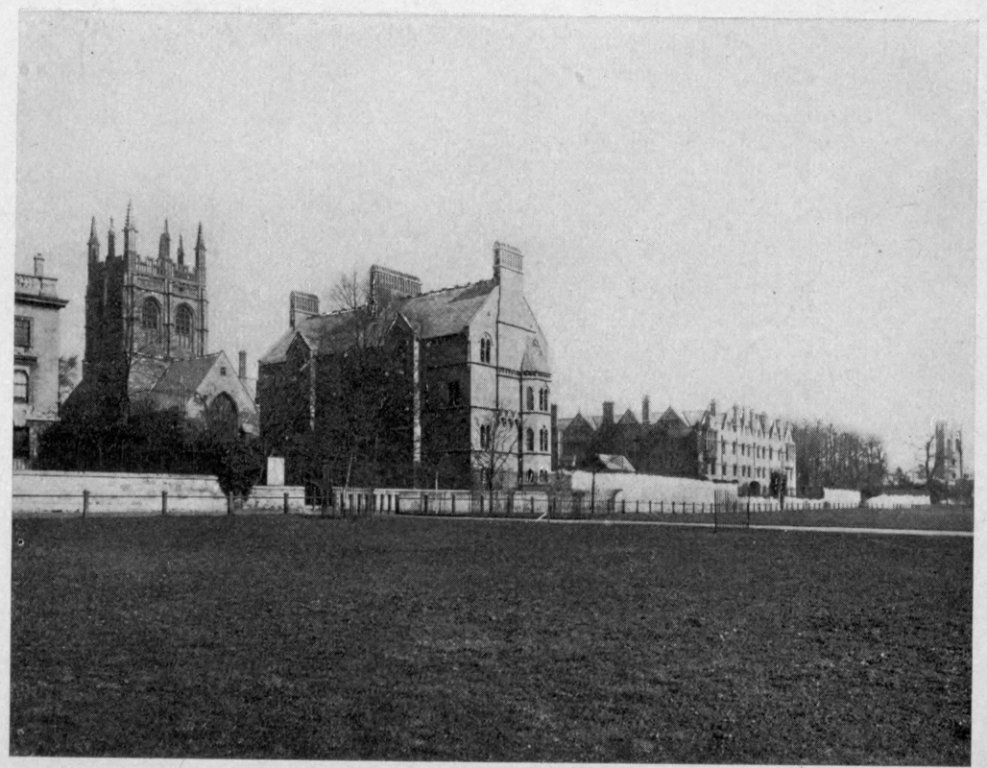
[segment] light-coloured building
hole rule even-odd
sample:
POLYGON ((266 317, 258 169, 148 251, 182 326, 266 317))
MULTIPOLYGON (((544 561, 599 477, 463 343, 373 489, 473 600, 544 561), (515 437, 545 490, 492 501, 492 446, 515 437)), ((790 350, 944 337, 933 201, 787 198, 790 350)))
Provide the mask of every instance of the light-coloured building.
POLYGON ((791 424, 785 420, 770 417, 765 413, 735 405, 726 412, 720 412, 714 399, 702 417, 705 473, 710 479, 733 480, 748 487, 753 495, 762 492, 769 487, 772 471, 782 472, 785 478, 787 495, 796 495, 796 453, 791 424))
MULTIPOLYGON (((551 380, 547 342, 524 295, 522 253, 514 247, 499 243, 494 245, 493 278, 424 293, 417 277, 377 266, 371 268, 367 305, 321 315, 317 296, 293 292, 289 305, 289 329, 259 361, 258 390, 262 437, 269 441, 289 443, 303 435, 323 436, 320 461, 344 463, 333 482, 351 476, 351 464, 368 466, 372 458, 364 452, 348 461, 336 455, 330 435, 341 434, 354 403, 344 394, 354 349, 370 340, 389 381, 402 382, 391 393, 386 422, 375 426, 381 438, 374 444, 375 455, 387 456, 363 482, 417 483, 445 487, 510 487, 548 483, 553 466, 551 380)), ((312 479, 298 476, 299 466, 289 458, 287 472, 295 483, 312 479)))
POLYGON ((39 254, 34 257, 34 274, 16 273, 15 279, 14 354, 13 383, 13 459, 15 468, 27 468, 37 456, 39 436, 44 429, 59 418, 59 401, 60 310, 69 303, 57 295, 57 278, 45 276, 45 258, 39 254))
POLYGON ((640 473, 704 479, 735 483, 743 494, 762 495, 770 490, 772 471, 785 478, 786 495, 794 495, 796 491, 795 446, 790 422, 735 405, 727 412, 719 411, 714 399, 706 409, 679 410, 670 406, 653 422, 650 417, 650 401, 646 396, 642 402, 640 420, 630 408, 617 418, 611 401, 603 402, 602 416, 576 416, 559 420, 559 445, 560 467, 579 468, 589 456, 601 453, 614 453, 627 456, 640 473))

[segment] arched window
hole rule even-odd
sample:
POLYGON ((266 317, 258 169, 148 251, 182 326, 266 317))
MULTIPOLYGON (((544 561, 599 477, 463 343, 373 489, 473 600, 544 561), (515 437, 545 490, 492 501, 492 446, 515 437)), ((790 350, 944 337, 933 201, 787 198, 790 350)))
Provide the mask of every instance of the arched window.
POLYGON ((534 391, 532 387, 528 387, 527 392, 526 405, 528 411, 534 411, 535 407, 534 402, 534 391))
POLYGON ((527 451, 534 451, 534 433, 533 429, 529 428, 526 431, 526 439, 525 443, 527 451))
POLYGON ((542 427, 539 434, 539 449, 542 451, 548 451, 549 447, 549 437, 548 428, 542 427))
POLYGON ((180 346, 191 346, 194 327, 194 318, 192 310, 186 305, 182 304, 177 308, 175 316, 175 332, 180 346))
POLYGON ((14 402, 29 403, 29 396, 30 378, 28 373, 22 370, 16 370, 14 373, 13 385, 14 395, 14 402))
POLYGON ((534 482, 534 472, 532 469, 528 469, 526 475, 526 479, 529 484, 534 482))
POLYGON ((485 334, 480 340, 480 362, 487 363, 491 362, 491 354, 492 340, 489 335, 485 334))
POLYGON ((548 480, 548 473, 546 469, 541 469, 539 475, 539 481, 543 484, 547 484, 548 480))
POLYGON ((157 330, 160 323, 160 304, 153 298, 149 297, 144 300, 142 305, 141 322, 143 328, 157 330))

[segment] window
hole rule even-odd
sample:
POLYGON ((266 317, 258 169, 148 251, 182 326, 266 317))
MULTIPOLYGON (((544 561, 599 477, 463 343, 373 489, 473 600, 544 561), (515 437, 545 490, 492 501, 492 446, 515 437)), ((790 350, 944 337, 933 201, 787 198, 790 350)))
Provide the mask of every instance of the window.
POLYGON ((29 403, 29 389, 30 379, 28 373, 22 370, 15 370, 13 382, 14 396, 14 402, 29 403))
POLYGON ((539 410, 544 411, 549 411, 549 391, 546 387, 539 390, 539 410))
POLYGON ((146 298, 143 303, 142 307, 141 322, 143 328, 148 329, 158 329, 160 320, 160 306, 156 300, 152 298, 146 298))
POLYGON ((534 472, 532 469, 528 469, 526 475, 526 479, 529 484, 534 482, 534 472))
POLYGON ((480 447, 485 449, 490 447, 491 431, 491 425, 487 424, 480 425, 480 447))
POLYGON ((732 444, 732 453, 735 454, 736 454, 737 450, 737 444, 735 440, 732 444))
POLYGON ((460 405, 462 399, 461 394, 460 383, 457 381, 447 382, 448 398, 448 404, 451 406, 455 406, 460 405))
POLYGON ((549 434, 547 428, 543 427, 540 431, 539 436, 539 449, 542 451, 549 451, 549 434))
POLYGON ((31 318, 23 316, 15 316, 15 347, 31 348, 31 318))
POLYGON ((191 346, 191 342, 193 333, 193 314, 190 308, 185 305, 180 305, 176 311, 175 330, 178 337, 179 344, 183 346, 191 346))
POLYGON ((532 428, 528 428, 525 434, 526 438, 525 442, 526 450, 529 451, 534 451, 534 432, 532 428))
POLYGON ((548 473, 546 469, 541 469, 539 475, 539 482, 543 484, 548 484, 548 473))
POLYGON ((532 411, 535 409, 534 398, 534 391, 532 387, 528 387, 527 392, 526 402, 526 406, 528 411, 532 411))
POLYGON ((484 335, 480 340, 480 362, 485 363, 489 363, 491 359, 491 352, 492 340, 488 335, 484 335))

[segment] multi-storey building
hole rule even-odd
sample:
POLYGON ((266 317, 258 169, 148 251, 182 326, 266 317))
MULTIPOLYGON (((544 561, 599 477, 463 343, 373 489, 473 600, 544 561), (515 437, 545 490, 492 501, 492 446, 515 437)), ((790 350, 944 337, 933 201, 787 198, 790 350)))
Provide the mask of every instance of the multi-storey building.
POLYGON ((56 288, 57 278, 44 275, 45 258, 39 254, 34 257, 34 274, 16 273, 15 279, 14 356, 13 381, 13 458, 15 468, 26 468, 37 456, 39 435, 48 426, 58 420, 59 398, 60 311, 69 302, 58 297, 56 288))
POLYGON ((649 398, 644 397, 640 421, 629 408, 619 419, 615 417, 613 402, 603 402, 603 415, 587 417, 577 414, 574 418, 560 420, 560 467, 580 467, 592 454, 623 454, 640 473, 699 478, 737 483, 744 492, 756 495, 768 492, 773 471, 784 477, 788 495, 796 493, 795 452, 791 424, 736 405, 727 413, 719 412, 713 400, 707 409, 679 411, 669 406, 655 421, 651 423, 649 398))
MULTIPOLYGON (((289 305, 289 329, 259 361, 258 392, 262 437, 277 444, 308 435, 314 439, 317 463, 335 473, 330 482, 341 483, 350 478, 354 461, 363 468, 373 465, 370 481, 437 485, 443 487, 506 487, 548 483, 552 467, 552 410, 550 406, 551 371, 545 338, 523 293, 523 256, 519 250, 498 242, 494 247, 493 278, 425 293, 416 277, 374 265, 369 274, 369 295, 364 304, 321 315, 316 295, 292 293, 289 305), (382 395, 356 408, 354 378, 364 376, 382 395), (336 452, 343 444, 354 445, 367 437, 354 432, 373 430, 373 445, 352 449, 349 458, 336 452), (359 412, 370 407, 381 410, 381 421, 356 423, 359 412)), ((287 471, 295 482, 312 479, 298 475, 306 471, 289 456, 287 471)))
POLYGON ((66 401, 66 409, 121 406, 142 399, 158 407, 179 407, 192 417, 210 413, 249 432, 256 431, 256 409, 246 374, 246 365, 242 353, 238 371, 223 352, 208 354, 208 302, 206 286, 206 248, 200 223, 191 263, 187 262, 182 235, 173 259, 167 219, 159 239, 156 257, 143 257, 138 251, 138 232, 129 204, 123 231, 123 249, 119 254, 111 218, 105 259, 100 259, 100 245, 94 217, 87 246, 88 260, 85 349, 82 381, 66 401))

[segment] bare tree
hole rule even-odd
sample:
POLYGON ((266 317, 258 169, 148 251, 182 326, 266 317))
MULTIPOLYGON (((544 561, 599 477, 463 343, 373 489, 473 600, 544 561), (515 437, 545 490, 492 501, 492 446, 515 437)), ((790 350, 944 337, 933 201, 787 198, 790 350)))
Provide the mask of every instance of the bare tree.
POLYGON ((474 436, 473 445, 478 446, 471 451, 471 467, 478 476, 479 485, 485 490, 492 492, 504 487, 504 476, 509 464, 517 461, 517 448, 519 444, 519 425, 515 415, 502 410, 475 417, 473 428, 474 436))

